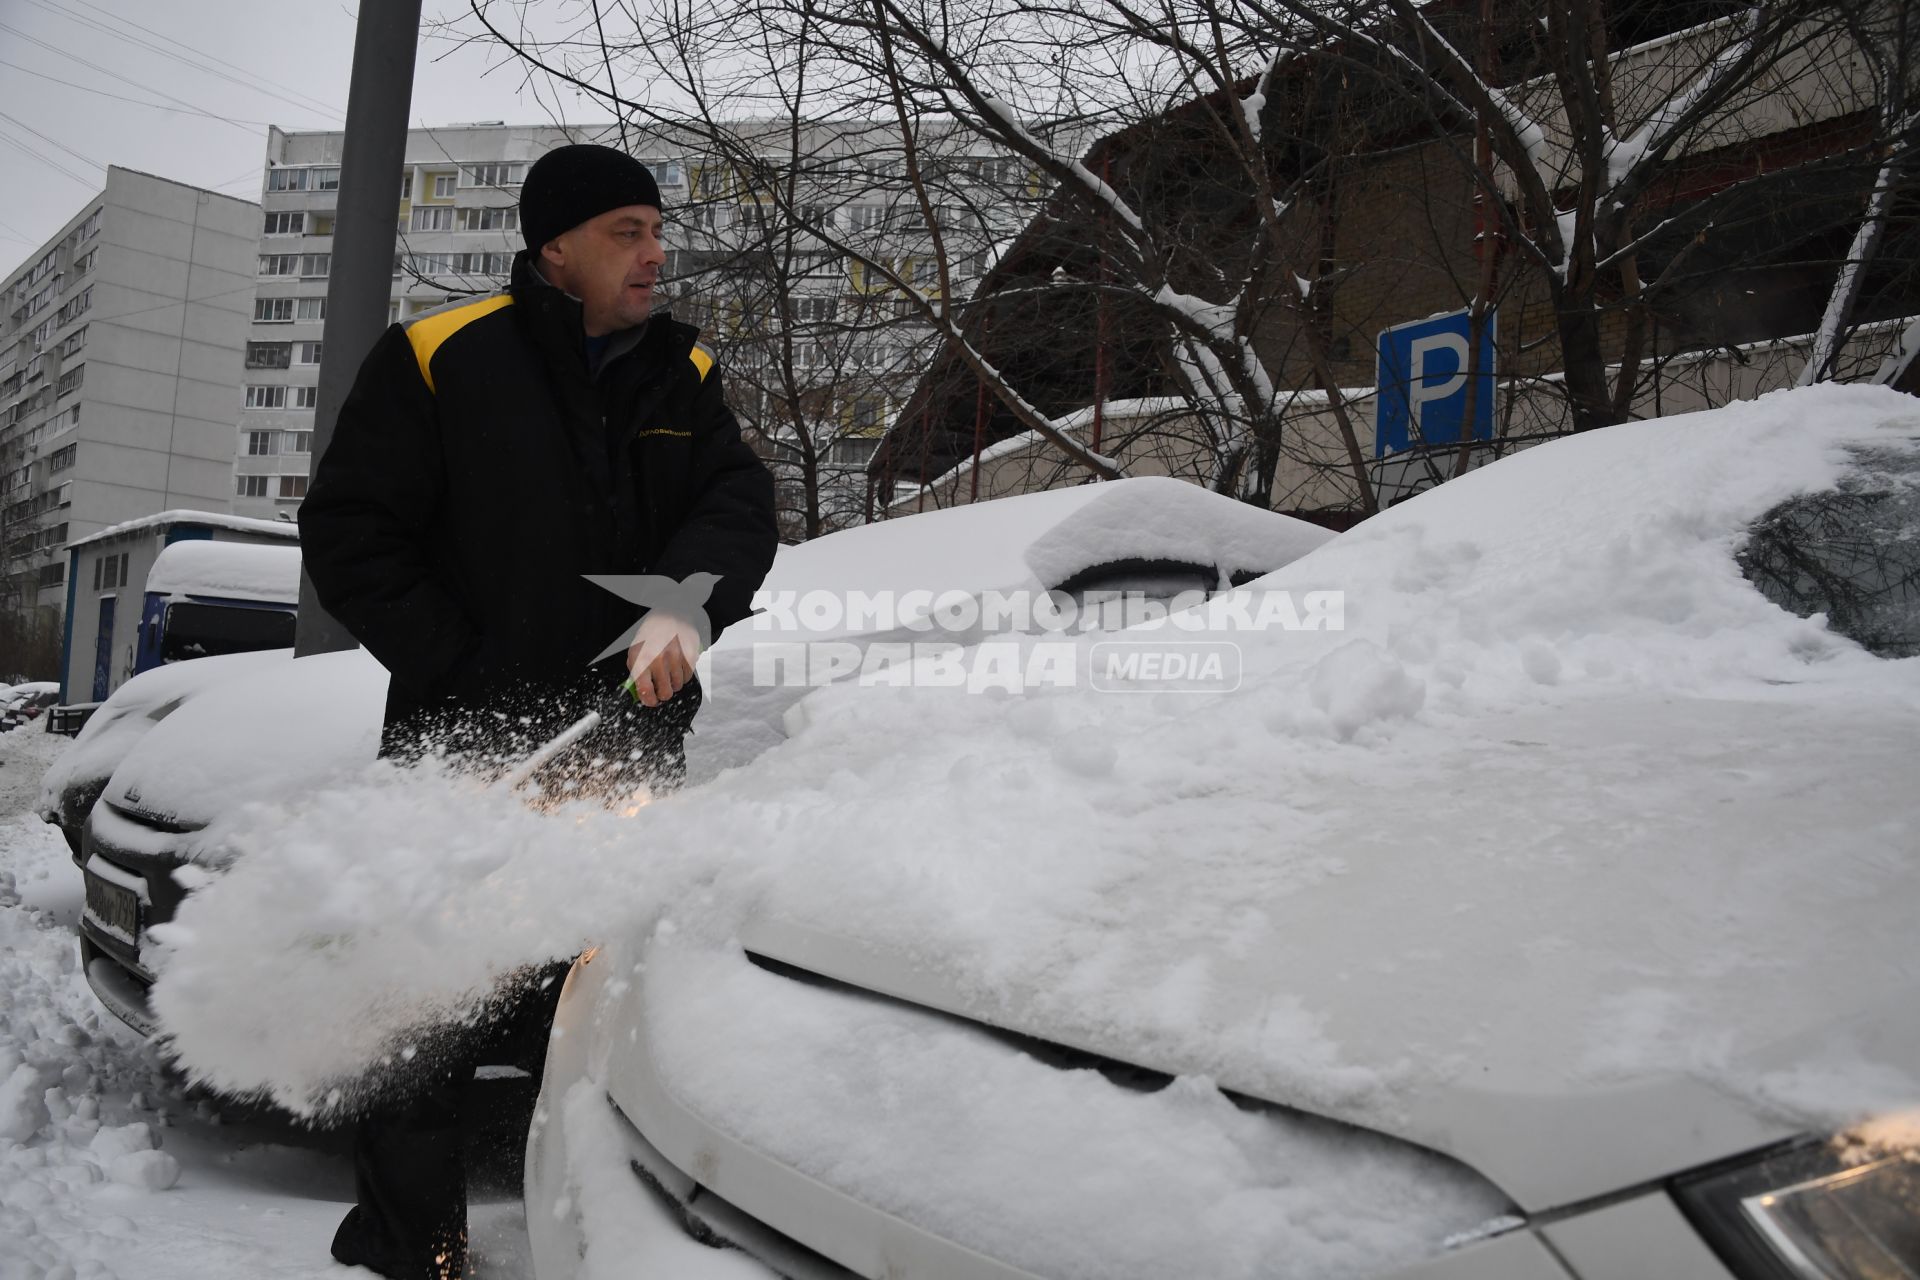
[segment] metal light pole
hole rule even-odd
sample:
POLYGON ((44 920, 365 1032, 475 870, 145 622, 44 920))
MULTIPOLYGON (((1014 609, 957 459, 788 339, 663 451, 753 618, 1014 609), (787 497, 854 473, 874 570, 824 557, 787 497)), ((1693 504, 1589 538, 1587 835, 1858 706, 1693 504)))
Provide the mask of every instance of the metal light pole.
MULTIPOLYGON (((337 417, 363 359, 386 326, 392 287, 392 265, 422 0, 363 0, 359 6, 337 208, 312 447, 312 469, 316 473, 329 444, 337 417)), ((354 648, 356 643, 341 625, 323 610, 303 569, 295 650, 300 655, 354 648)))

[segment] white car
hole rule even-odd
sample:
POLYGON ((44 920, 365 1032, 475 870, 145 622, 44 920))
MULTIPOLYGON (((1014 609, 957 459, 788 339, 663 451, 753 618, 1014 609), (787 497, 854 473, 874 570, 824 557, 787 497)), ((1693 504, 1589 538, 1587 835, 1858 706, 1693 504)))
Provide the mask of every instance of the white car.
POLYGON ((1252 585, 1259 593, 1344 592, 1344 629, 1253 631, 1218 598, 1200 609, 1210 637, 1239 647, 1242 679, 1212 694, 1048 688, 992 698, 950 688, 829 687, 808 695, 794 737, 673 807, 641 815, 637 849, 719 827, 739 849, 696 895, 652 908, 573 967, 560 1006, 527 1160, 527 1218, 541 1280, 638 1274, 900 1278, 1401 1276, 1407 1280, 1769 1280, 1920 1275, 1920 835, 1920 404, 1888 392, 1829 386, 1683 418, 1622 426, 1525 451, 1386 512, 1252 585))

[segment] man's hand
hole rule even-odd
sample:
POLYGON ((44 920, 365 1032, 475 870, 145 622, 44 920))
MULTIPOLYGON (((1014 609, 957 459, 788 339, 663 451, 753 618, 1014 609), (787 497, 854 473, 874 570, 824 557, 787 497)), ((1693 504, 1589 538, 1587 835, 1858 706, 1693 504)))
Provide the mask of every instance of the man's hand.
POLYGON ((694 675, 694 662, 700 654, 700 643, 693 625, 656 608, 648 612, 640 623, 628 651, 628 666, 638 701, 649 707, 657 706, 679 692, 694 675))

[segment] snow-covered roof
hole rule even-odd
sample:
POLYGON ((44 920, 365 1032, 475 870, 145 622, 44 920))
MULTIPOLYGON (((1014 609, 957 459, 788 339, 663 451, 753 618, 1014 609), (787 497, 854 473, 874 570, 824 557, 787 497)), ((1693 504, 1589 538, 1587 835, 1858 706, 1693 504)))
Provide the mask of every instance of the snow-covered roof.
POLYGON ((164 547, 148 574, 145 591, 166 594, 183 594, 292 604, 298 600, 301 553, 298 545, 266 544, 192 539, 164 547))
MULTIPOLYGON (((1190 411, 1189 401, 1178 397, 1149 397, 1108 401, 1104 406, 1104 420, 1138 420, 1190 411)), ((969 455, 925 484, 897 483, 890 508, 896 508, 916 498, 922 489, 933 488, 969 474, 977 463, 969 455)), ((982 448, 977 461, 983 465, 1047 440, 1038 430, 1028 430, 999 440, 982 448)), ((1089 405, 1055 419, 1057 426, 1070 435, 1080 436, 1091 428, 1094 406, 1089 405)))
POLYGON ((66 543, 69 549, 150 529, 157 529, 180 524, 196 524, 238 532, 251 533, 297 541, 299 528, 293 522, 238 516, 228 513, 181 509, 172 509, 112 525, 66 543))

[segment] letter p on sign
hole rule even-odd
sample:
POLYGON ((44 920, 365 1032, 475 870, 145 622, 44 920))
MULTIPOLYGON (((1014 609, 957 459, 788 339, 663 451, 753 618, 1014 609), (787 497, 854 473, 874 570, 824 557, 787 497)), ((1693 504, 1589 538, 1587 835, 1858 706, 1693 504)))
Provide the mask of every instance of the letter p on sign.
MULTIPOLYGON (((1469 362, 1470 319, 1464 310, 1395 326, 1380 333, 1378 343, 1378 394, 1376 400, 1376 458, 1422 446, 1445 446, 1459 443, 1464 436, 1469 362)), ((1495 366, 1495 316, 1489 311, 1485 322, 1480 355, 1480 386, 1474 399, 1471 435, 1476 439, 1492 438, 1495 366)))

